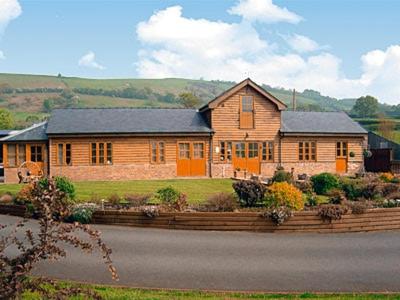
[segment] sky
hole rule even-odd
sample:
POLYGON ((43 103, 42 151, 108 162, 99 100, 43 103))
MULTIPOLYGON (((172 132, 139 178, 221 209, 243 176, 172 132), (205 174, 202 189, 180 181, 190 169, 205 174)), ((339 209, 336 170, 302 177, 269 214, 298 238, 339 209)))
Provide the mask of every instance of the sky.
POLYGON ((0 0, 0 72, 58 75, 97 78, 180 78, 239 81, 249 77, 261 84, 298 90, 313 89, 330 96, 340 98, 352 98, 367 94, 375 96, 382 102, 400 105, 400 1, 394 0, 281 0, 191 0, 187 1, 153 0, 67 0, 0 0))

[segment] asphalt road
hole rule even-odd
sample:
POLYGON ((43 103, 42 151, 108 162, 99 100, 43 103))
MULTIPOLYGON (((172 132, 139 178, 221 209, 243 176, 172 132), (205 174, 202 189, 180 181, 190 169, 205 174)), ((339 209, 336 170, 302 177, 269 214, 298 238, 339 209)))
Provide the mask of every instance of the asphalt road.
MULTIPOLYGON (((36 273, 56 278, 98 283, 123 285, 135 287, 185 289, 258 291, 279 292, 305 291, 322 292, 365 292, 400 291, 400 232, 361 233, 353 234, 282 234, 230 232, 180 231, 134 228, 114 226, 94 226, 102 231, 104 239, 113 249, 113 258, 120 277, 120 282, 113 282, 110 275, 96 253, 88 256, 72 248, 67 258, 57 262, 47 262, 36 268, 36 273)), ((0 224, 12 222, 18 218, 0 215, 0 224)))

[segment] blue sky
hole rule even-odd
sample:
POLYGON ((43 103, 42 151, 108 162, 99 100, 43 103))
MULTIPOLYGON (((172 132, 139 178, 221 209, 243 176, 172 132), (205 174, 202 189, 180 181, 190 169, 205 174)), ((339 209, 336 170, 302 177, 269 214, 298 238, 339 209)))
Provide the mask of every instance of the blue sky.
POLYGON ((400 16, 400 1, 390 0, 370 1, 342 0, 321 1, 303 0, 282 1, 260 0, 213 0, 170 1, 150 0, 114 1, 74 0, 66 1, 0 0, 0 72, 47 74, 61 73, 66 76, 94 77, 98 78, 137 77, 155 78, 176 77, 231 80, 238 81, 248 76, 260 83, 298 89, 313 88, 327 95, 338 97, 354 97, 371 93, 385 103, 400 104, 400 16))

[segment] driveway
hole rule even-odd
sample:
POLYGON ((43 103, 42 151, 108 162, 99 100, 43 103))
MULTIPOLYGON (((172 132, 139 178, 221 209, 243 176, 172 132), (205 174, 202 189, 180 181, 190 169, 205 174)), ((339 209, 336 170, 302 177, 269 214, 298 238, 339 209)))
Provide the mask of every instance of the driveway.
MULTIPOLYGON (((321 292, 347 292, 400 291, 400 232, 361 233, 343 234, 287 234, 162 230, 99 225, 95 228, 102 230, 104 240, 113 248, 113 258, 120 277, 120 282, 113 282, 97 254, 87 256, 72 248, 67 258, 57 262, 47 262, 36 268, 36 273, 62 279, 66 279, 97 283, 125 285, 134 287, 153 288, 257 291, 280 292, 306 291, 321 292)), ((0 223, 15 222, 17 218, 0 215, 0 223)))

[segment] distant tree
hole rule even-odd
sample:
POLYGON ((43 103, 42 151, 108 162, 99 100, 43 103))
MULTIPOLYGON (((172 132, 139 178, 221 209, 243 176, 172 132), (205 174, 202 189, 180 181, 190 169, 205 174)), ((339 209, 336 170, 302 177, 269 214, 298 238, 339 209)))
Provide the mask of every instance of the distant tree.
POLYGON ((0 129, 10 129, 14 127, 14 120, 12 115, 10 111, 2 108, 1 110, 0 108, 0 129))
POLYGON ((43 103, 43 111, 46 112, 51 112, 54 106, 54 102, 53 99, 45 99, 43 103))
POLYGON ((375 98, 371 96, 367 95, 368 96, 364 96, 357 99, 355 104, 352 109, 353 113, 359 117, 365 118, 366 117, 374 117, 377 115, 379 107, 378 100, 375 98))
POLYGON ((191 93, 181 93, 179 96, 179 101, 185 109, 186 108, 194 108, 198 107, 201 103, 200 99, 195 95, 191 93))
POLYGON ((379 117, 378 129, 378 133, 385 138, 390 140, 394 140, 395 126, 395 122, 382 114, 380 114, 379 117))
POLYGON ((41 120, 40 119, 37 115, 30 115, 26 117, 25 122, 32 124, 37 123, 41 120))
POLYGON ((62 77, 62 74, 60 73, 58 73, 57 77, 60 78, 62 77))

